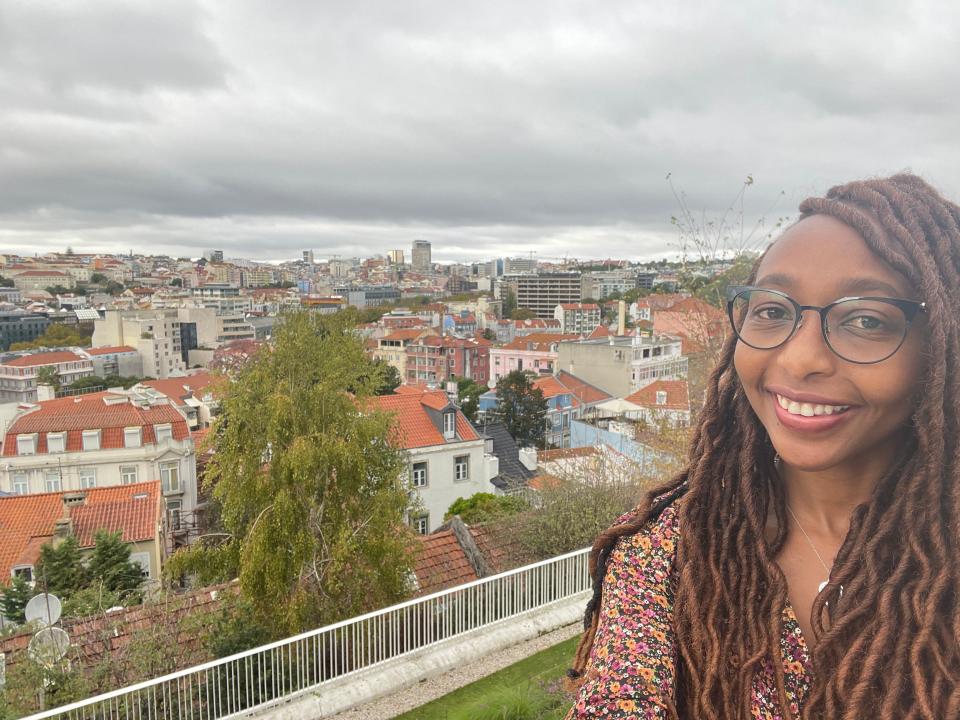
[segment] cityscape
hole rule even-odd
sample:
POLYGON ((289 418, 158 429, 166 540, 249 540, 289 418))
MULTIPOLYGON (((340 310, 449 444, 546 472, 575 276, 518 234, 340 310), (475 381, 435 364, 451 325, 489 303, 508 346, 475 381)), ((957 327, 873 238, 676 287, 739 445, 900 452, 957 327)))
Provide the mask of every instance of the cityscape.
MULTIPOLYGON (((256 607, 247 608, 243 583, 228 582, 242 565, 216 578, 191 568, 192 557, 210 551, 210 538, 228 533, 230 467, 226 467, 234 399, 259 360, 303 339, 297 327, 340 328, 338 352, 317 348, 302 355, 299 373, 327 366, 337 354, 355 352, 379 383, 364 408, 389 418, 388 440, 395 451, 402 499, 396 518, 411 537, 404 583, 379 603, 432 596, 577 549, 678 463, 704 391, 705 376, 725 334, 722 289, 747 271, 753 256, 640 264, 621 259, 541 262, 532 254, 459 264, 434 263, 431 242, 417 240, 384 256, 318 259, 311 249, 292 261, 269 264, 228 257, 215 248, 196 258, 90 254, 70 248, 54 254, 0 256, 0 405, 4 462, 0 470, 0 574, 11 579, 2 594, 4 671, 8 679, 33 664, 49 675, 53 666, 30 649, 36 629, 24 616, 26 601, 36 593, 63 596, 63 627, 86 635, 71 642, 71 676, 81 675, 105 660, 114 668, 124 665, 113 650, 92 650, 104 628, 141 642, 135 621, 148 607, 155 627, 180 633, 185 620, 263 623, 256 607), (602 495, 604 507, 568 537, 556 537, 536 523, 552 522, 575 485, 602 495), (118 567, 129 569, 127 586, 62 575, 61 566, 71 561, 87 568, 109 537, 120 543, 118 567), (158 608, 171 602, 187 604, 172 614, 158 608)), ((224 653, 195 643, 163 666, 176 672, 224 653)), ((9 707, 40 710, 56 693, 19 694, 9 707)), ((70 696, 63 676, 62 702, 117 687, 87 684, 70 696)), ((262 449, 272 467, 292 448, 262 449)), ((357 614, 380 608, 368 597, 356 605, 357 614)), ((264 641, 284 634, 282 627, 262 627, 264 641)), ((150 678, 129 669, 118 675, 128 682, 150 678)), ((347 619, 319 606, 317 618, 347 619)), ((236 637, 234 650, 246 650, 252 641, 236 637)))

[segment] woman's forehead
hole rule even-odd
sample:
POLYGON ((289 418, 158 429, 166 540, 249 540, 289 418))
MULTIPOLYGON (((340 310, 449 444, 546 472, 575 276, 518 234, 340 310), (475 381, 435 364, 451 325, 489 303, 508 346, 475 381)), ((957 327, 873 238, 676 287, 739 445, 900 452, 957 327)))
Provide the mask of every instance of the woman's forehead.
POLYGON ((904 276, 892 268, 869 248, 864 240, 855 229, 828 215, 812 215, 791 226, 774 242, 765 254, 758 269, 756 283, 794 293, 803 288, 831 290, 847 295, 874 294, 909 297, 910 285, 904 276))

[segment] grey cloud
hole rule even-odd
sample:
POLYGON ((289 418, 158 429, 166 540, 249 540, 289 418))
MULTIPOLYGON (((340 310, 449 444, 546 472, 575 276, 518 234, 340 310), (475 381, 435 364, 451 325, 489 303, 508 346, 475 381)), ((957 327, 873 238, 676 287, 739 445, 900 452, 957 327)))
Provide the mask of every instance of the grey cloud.
POLYGON ((535 248, 546 254, 663 253, 677 206, 664 177, 669 171, 695 208, 722 213, 748 172, 758 180, 747 195, 749 217, 790 215, 799 200, 844 179, 911 168, 928 176, 954 198, 960 189, 955 132, 960 65, 955 64, 959 9, 952 3, 847 3, 718 3, 676 8, 625 2, 493 2, 470 6, 438 2, 180 2, 149 5, 107 2, 78 5, 14 4, 0 18, 0 125, 0 242, 9 247, 24 238, 81 236, 90 243, 204 248, 212 242, 258 257, 283 257, 313 239, 318 249, 355 254, 408 246, 412 233, 425 232, 452 255, 535 248))

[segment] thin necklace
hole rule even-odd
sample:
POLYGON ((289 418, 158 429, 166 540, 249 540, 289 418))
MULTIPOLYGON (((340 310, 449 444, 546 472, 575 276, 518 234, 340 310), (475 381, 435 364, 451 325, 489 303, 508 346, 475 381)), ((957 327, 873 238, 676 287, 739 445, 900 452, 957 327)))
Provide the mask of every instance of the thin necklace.
POLYGON ((819 584, 818 588, 818 592, 822 592, 829 582, 829 577, 832 569, 827 566, 812 540, 805 530, 792 509, 788 503, 786 506, 796 524, 804 536, 827 574, 827 579, 819 584))

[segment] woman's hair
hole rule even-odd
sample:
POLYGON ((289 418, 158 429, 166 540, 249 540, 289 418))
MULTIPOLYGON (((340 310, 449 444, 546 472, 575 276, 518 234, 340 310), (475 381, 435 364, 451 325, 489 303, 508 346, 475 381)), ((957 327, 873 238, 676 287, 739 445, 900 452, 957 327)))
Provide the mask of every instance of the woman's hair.
MULTIPOLYGON (((904 720, 910 718, 937 720, 960 717, 960 453, 960 301, 960 210, 917 176, 904 174, 884 179, 854 182, 832 188, 825 198, 810 198, 800 205, 801 219, 814 214, 830 215, 857 230, 874 253, 907 278, 927 304, 926 370, 901 456, 876 486, 872 500, 854 510, 848 533, 833 566, 830 583, 814 604, 812 621, 818 641, 811 655, 816 674, 800 718, 904 720)), ((596 633, 607 561, 618 539, 636 533, 659 512, 663 502, 683 493, 675 574, 674 624, 679 652, 676 706, 670 716, 722 720, 750 717, 752 678, 767 658, 773 660, 779 703, 785 718, 794 718, 786 697, 780 649, 783 611, 787 603, 787 583, 775 560, 786 541, 786 507, 782 488, 773 475, 774 448, 748 402, 732 363, 736 340, 726 338, 719 363, 710 376, 704 408, 692 439, 688 466, 674 480, 656 489, 630 519, 605 531, 596 539, 589 561, 595 592, 587 607, 584 632, 569 677, 582 679, 596 633), (776 515, 778 529, 772 542, 764 538, 769 509, 776 515)))

